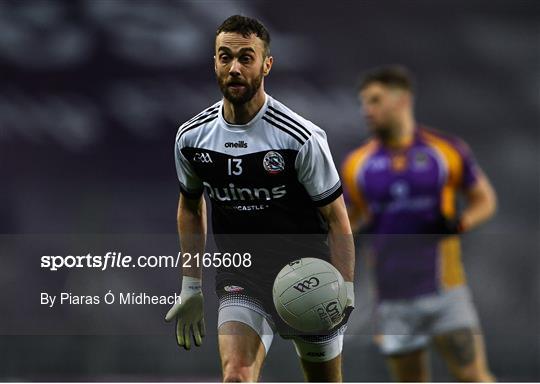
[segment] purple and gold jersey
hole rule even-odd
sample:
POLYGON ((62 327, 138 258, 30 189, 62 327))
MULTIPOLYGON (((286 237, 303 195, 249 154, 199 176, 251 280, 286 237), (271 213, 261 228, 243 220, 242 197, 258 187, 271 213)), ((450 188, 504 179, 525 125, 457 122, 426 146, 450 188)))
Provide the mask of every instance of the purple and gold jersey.
POLYGON ((397 150, 385 148, 375 137, 348 155, 343 166, 342 172, 345 195, 348 202, 362 209, 370 218, 370 231, 374 236, 375 268, 379 300, 409 298, 458 286, 466 283, 461 260, 459 238, 455 236, 436 236, 441 217, 453 218, 456 214, 456 193, 473 185, 477 181, 478 169, 470 151, 463 141, 423 127, 418 127, 415 131, 414 139, 406 148, 397 150))

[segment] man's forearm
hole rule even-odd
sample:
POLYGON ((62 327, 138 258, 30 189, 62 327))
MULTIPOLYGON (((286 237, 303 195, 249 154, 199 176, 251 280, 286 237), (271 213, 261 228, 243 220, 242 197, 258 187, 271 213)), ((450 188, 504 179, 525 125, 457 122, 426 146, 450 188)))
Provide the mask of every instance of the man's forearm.
POLYGON ((468 191, 466 193, 467 204, 461 215, 461 224, 464 230, 470 230, 481 224, 493 216, 496 210, 497 202, 497 198, 495 192, 488 179, 482 174, 480 178, 475 186, 468 191))
POLYGON ((354 242, 345 204, 342 196, 326 206, 319 208, 321 212, 328 224, 329 228, 329 243, 331 255, 331 262, 338 270, 342 275, 345 281, 353 282, 354 278, 355 255, 354 242))
POLYGON ((341 273, 345 281, 354 281, 355 254, 353 237, 352 234, 345 234, 332 226, 330 226, 329 237, 329 242, 331 254, 331 262, 341 273))
MULTIPOLYGON (((185 199, 182 195, 179 202, 177 219, 178 229, 180 240, 181 249, 182 253, 188 253, 193 255, 198 253, 202 255, 205 249, 207 231, 206 218, 206 208, 205 201, 202 197, 198 200, 185 199)), ((189 266, 183 266, 183 276, 188 276, 198 278, 202 277, 201 269, 200 265, 193 264, 189 266)))
POLYGON ((461 223, 464 230, 469 230, 473 229, 488 220, 492 216, 495 211, 495 206, 489 203, 485 202, 486 203, 474 204, 470 205, 462 212, 461 219, 461 223))

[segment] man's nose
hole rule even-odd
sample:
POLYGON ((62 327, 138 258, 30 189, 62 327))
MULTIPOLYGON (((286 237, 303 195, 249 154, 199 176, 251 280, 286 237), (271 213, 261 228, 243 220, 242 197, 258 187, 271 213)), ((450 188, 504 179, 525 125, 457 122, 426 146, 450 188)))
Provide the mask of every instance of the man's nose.
POLYGON ((241 66, 238 60, 237 59, 233 59, 229 70, 229 74, 234 77, 239 76, 240 74, 240 66, 241 66))

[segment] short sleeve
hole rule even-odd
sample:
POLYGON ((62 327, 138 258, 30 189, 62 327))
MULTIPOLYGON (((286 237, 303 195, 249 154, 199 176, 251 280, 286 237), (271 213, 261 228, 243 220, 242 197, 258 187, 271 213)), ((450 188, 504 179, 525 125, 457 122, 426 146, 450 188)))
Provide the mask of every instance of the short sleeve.
POLYGON ((316 206, 324 206, 330 203, 339 197, 342 193, 342 188, 338 173, 334 164, 324 131, 319 129, 314 130, 310 138, 304 143, 299 152, 296 159, 295 166, 299 182, 303 185, 316 206))
POLYGON ((181 193, 188 198, 194 199, 200 197, 203 192, 203 186, 202 182, 195 172, 195 171, 189 161, 187 160, 182 151, 182 144, 181 139, 177 136, 174 152, 177 176, 179 181, 180 189, 181 193))
POLYGON ((367 212, 367 206, 364 197, 357 180, 357 173, 361 166, 363 158, 358 156, 358 150, 356 152, 348 156, 342 165, 341 173, 343 184, 344 198, 348 207, 353 205, 357 208, 367 212))

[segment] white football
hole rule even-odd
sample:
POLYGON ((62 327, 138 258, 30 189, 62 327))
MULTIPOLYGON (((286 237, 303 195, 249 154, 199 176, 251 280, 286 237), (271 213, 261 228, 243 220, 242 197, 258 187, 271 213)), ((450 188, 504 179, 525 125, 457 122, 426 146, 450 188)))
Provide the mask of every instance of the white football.
POLYGON ((273 286, 273 301, 279 315, 288 325, 302 332, 329 331, 342 320, 347 298, 344 280, 339 271, 331 264, 321 259, 315 258, 303 258, 289 263, 278 273, 273 286))

